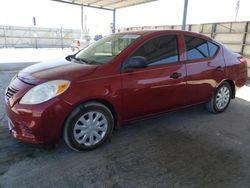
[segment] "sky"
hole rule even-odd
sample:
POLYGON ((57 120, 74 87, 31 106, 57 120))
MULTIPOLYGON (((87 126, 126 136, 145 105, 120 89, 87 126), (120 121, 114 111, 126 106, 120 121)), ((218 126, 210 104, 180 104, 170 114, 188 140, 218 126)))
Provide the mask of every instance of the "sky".
MULTIPOLYGON (((37 27, 44 27, 80 29, 81 25, 81 8, 78 6, 55 2, 48 0, 0 0, 0 25, 23 26, 33 26, 33 17, 36 17, 37 27)), ((117 10, 116 19, 116 28, 121 28, 139 26, 174 25, 181 25, 183 12, 184 0, 158 0, 158 1, 136 6, 117 10)), ((237 0, 189 0, 187 24, 193 24, 219 22, 235 21, 235 11, 237 0)), ((101 34, 105 35, 110 33, 110 26, 113 16, 111 11, 101 10, 88 8, 84 8, 84 13, 87 18, 87 27, 89 30, 91 35, 101 34)), ((250 13, 249 9, 250 5, 250 0, 240 0, 240 4, 237 21, 250 21, 250 13)))

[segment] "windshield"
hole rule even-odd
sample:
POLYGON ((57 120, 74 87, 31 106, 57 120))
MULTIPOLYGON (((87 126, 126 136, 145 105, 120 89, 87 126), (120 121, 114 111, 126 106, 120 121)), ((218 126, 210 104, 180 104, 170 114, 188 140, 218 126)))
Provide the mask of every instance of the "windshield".
POLYGON ((78 53, 75 57, 76 58, 84 61, 90 63, 104 64, 109 62, 115 58, 123 50, 138 38, 140 37, 140 35, 124 34, 113 34, 98 41, 92 44, 78 53))

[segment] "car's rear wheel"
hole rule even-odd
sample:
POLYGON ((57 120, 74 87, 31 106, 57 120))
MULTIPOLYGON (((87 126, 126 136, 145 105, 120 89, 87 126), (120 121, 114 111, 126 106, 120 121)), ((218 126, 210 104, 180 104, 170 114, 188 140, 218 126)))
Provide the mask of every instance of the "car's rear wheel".
POLYGON ((227 82, 223 82, 216 90, 214 94, 211 99, 206 105, 207 110, 214 113, 220 113, 224 111, 228 106, 230 102, 232 95, 232 89, 229 83, 227 82))
POLYGON ((111 112, 105 105, 95 102, 89 102, 79 106, 71 113, 67 119, 64 127, 63 136, 66 143, 71 149, 79 151, 88 150, 94 149, 102 144, 110 138, 113 130, 114 124, 114 120, 113 116, 111 112))

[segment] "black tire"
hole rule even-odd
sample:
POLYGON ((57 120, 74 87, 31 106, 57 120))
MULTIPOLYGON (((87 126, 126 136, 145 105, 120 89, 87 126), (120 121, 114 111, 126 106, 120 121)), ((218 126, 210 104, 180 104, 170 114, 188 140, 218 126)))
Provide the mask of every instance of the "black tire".
POLYGON ((65 123, 63 133, 63 137, 66 144, 72 149, 76 151, 92 150, 98 147, 111 138, 112 133, 114 128, 114 120, 113 115, 109 109, 104 105, 100 103, 96 102, 89 102, 80 105, 74 109, 68 117, 65 123), (107 121, 107 130, 101 141, 90 146, 88 145, 78 143, 74 136, 74 128, 76 125, 77 121, 79 121, 79 118, 83 116, 85 114, 93 111, 98 112, 102 114, 103 114, 107 121))
POLYGON ((218 86, 215 91, 212 97, 208 103, 206 103, 206 108, 209 112, 216 113, 221 113, 226 110, 229 104, 232 97, 232 90, 231 86, 228 82, 224 82, 218 86), (222 88, 227 88, 229 92, 229 98, 227 103, 222 108, 218 108, 218 106, 216 104, 216 98, 218 95, 218 94, 222 88))

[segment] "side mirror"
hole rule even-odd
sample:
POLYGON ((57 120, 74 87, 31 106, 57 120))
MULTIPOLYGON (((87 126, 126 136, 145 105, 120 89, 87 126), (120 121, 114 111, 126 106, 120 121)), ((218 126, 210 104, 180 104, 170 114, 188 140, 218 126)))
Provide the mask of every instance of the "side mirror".
POLYGON ((125 61, 122 67, 123 72, 124 71, 130 69, 135 69, 144 68, 148 66, 147 61, 148 60, 144 57, 140 56, 135 56, 131 57, 125 61))

